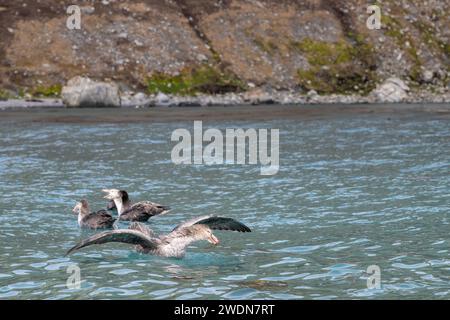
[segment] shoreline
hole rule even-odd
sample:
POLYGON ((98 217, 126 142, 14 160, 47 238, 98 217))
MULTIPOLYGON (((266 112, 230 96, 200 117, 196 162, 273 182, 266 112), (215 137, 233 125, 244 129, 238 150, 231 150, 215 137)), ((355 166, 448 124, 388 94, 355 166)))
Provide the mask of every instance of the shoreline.
MULTIPOLYGON (((450 92, 432 93, 428 91, 420 91, 409 94, 399 101, 391 101, 378 98, 373 95, 340 95, 336 94, 328 95, 319 95, 313 91, 306 94, 301 94, 294 92, 275 91, 271 93, 263 92, 257 92, 231 93, 219 95, 205 95, 189 96, 167 95, 163 94, 153 95, 146 95, 142 93, 126 93, 120 96, 120 109, 164 107, 223 107, 265 105, 294 105, 298 106, 311 105, 333 105, 337 104, 350 105, 370 104, 377 105, 389 103, 400 104, 450 104, 450 92)), ((70 109, 82 109, 85 107, 69 107, 65 105, 61 97, 49 98, 12 99, 0 100, 0 111, 20 109, 43 109, 47 108, 70 109)), ((99 109, 103 109, 106 107, 95 107, 99 109)))
MULTIPOLYGON (((138 92, 117 92, 115 104, 108 106, 83 107, 66 105, 66 100, 59 98, 37 98, 33 97, 27 100, 15 99, 0 101, 0 120, 60 123, 122 123, 145 122, 162 122, 208 120, 214 121, 241 120, 267 121, 281 119, 314 119, 372 115, 381 115, 391 117, 431 116, 441 118, 450 118, 450 92, 444 89, 437 94, 426 90, 404 92, 400 95, 394 95, 397 99, 392 100, 392 95, 369 94, 364 96, 358 95, 318 95, 315 91, 311 91, 306 94, 292 91, 272 91, 268 92, 259 88, 252 91, 214 95, 200 94, 193 96, 167 95, 162 93, 148 95, 138 92)), ((95 97, 90 101, 99 102, 95 97)))
POLYGON ((421 103, 411 104, 405 103, 371 104, 365 104, 315 104, 293 105, 280 105, 266 104, 246 106, 173 107, 129 108, 124 107, 118 108, 69 108, 65 107, 59 108, 55 107, 45 108, 16 108, 0 111, 0 122, 23 122, 77 124, 97 124, 101 123, 110 124, 143 123, 191 122, 198 120, 205 121, 257 121, 288 120, 313 120, 358 117, 377 116, 385 117, 389 120, 401 118, 413 119, 422 118, 445 119, 450 120, 450 103, 421 103))

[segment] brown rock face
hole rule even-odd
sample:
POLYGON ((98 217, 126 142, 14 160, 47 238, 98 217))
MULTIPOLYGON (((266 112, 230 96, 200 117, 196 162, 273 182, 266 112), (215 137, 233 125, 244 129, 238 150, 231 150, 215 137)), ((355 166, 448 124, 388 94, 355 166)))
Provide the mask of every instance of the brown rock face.
POLYGON ((362 0, 298 0, 197 0, 71 1, 34 1, 2 0, 0 6, 0 89, 20 90, 64 84, 71 77, 84 76, 100 80, 115 80, 123 86, 144 89, 147 85, 147 79, 154 74, 173 76, 207 65, 222 72, 234 75, 244 83, 252 83, 265 88, 311 90, 326 93, 373 89, 380 81, 393 75, 420 83, 426 73, 434 76, 426 82, 447 85, 449 77, 450 51, 449 39, 450 9, 446 0, 414 1, 385 1, 381 4, 382 26, 381 30, 370 30, 366 27, 367 13, 367 2, 362 0), (81 9, 81 30, 70 30, 66 27, 67 7, 78 2, 81 9))
POLYGON ((50 18, 39 17, 38 13, 27 18, 14 21, 14 32, 8 46, 3 48, 8 66, 17 74, 16 84, 32 87, 39 78, 49 85, 54 81, 62 82, 77 75, 85 75, 94 78, 109 78, 132 84, 142 83, 147 75, 153 72, 175 73, 185 67, 196 63, 198 55, 210 56, 210 52, 189 26, 186 18, 174 6, 149 5, 143 2, 127 4, 111 1, 111 5, 105 6, 100 4, 86 13, 82 5, 81 30, 69 30, 66 26, 67 15, 62 5, 59 13, 50 18))

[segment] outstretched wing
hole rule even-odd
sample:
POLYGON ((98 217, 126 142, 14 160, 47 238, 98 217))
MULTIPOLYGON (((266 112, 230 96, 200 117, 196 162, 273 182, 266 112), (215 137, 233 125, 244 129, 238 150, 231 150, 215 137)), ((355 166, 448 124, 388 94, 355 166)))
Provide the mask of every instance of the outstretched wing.
POLYGON ((215 230, 226 230, 242 232, 251 232, 251 229, 242 223, 238 221, 231 218, 213 216, 201 220, 196 222, 195 224, 200 224, 208 226, 210 229, 215 230))
POLYGON ((99 233, 88 238, 80 242, 69 250, 67 251, 66 256, 75 251, 85 247, 96 244, 102 244, 110 242, 118 242, 139 245, 143 247, 148 249, 153 250, 157 248, 157 244, 156 239, 150 238, 144 234, 135 230, 126 229, 120 230, 107 231, 99 233))
POLYGON ((130 230, 134 230, 138 231, 151 238, 155 237, 155 235, 153 231, 144 224, 139 222, 132 222, 129 227, 130 230))
POLYGON ((202 216, 195 218, 191 219, 181 224, 174 228, 172 232, 179 231, 183 229, 187 228, 193 225, 199 224, 208 226, 211 230, 226 230, 242 232, 251 232, 251 229, 242 223, 231 218, 212 216, 202 216))
POLYGON ((207 219, 213 217, 212 215, 206 215, 204 216, 196 217, 188 220, 176 226, 172 231, 172 232, 186 228, 195 224, 199 221, 207 219))

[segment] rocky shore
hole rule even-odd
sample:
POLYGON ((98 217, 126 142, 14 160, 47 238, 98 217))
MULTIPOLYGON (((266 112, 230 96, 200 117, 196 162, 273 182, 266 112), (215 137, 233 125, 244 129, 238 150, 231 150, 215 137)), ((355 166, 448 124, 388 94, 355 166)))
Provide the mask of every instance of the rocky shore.
POLYGON ((202 94, 194 96, 184 96, 168 95, 161 93, 149 96, 142 93, 127 93, 121 97, 121 106, 127 107, 146 106, 144 107, 157 106, 220 106, 272 104, 285 105, 337 104, 363 104, 368 103, 372 104, 387 103, 450 103, 450 92, 444 88, 436 92, 432 92, 425 90, 411 92, 406 84, 398 78, 390 78, 367 95, 345 95, 341 94, 319 95, 315 90, 310 90, 305 94, 294 91, 281 91, 256 89, 242 93, 231 93, 216 95, 206 95, 202 94))
POLYGON ((367 95, 341 95, 337 94, 327 95, 320 95, 312 89, 306 94, 293 91, 282 91, 255 89, 241 93, 231 93, 211 95, 203 94, 198 94, 194 96, 183 96, 160 93, 156 94, 146 94, 142 92, 121 92, 118 86, 114 83, 98 82, 85 78, 78 77, 70 81, 62 90, 62 98, 45 99, 13 99, 0 101, 0 109, 48 107, 121 107, 128 108, 159 107, 164 106, 168 107, 211 106, 226 106, 267 105, 273 104, 280 105, 351 104, 416 103, 450 103, 450 91, 443 89, 433 92, 425 90, 419 90, 411 91, 405 82, 397 78, 390 78, 367 95))
POLYGON ((367 2, 359 0, 209 0, 167 0, 49 1, 5 0, 0 5, 0 107, 49 105, 75 107, 92 106, 96 107, 199 106, 219 105, 365 103, 406 102, 449 102, 450 70, 450 35, 448 25, 450 8, 445 0, 407 1, 384 1, 378 3, 381 11, 381 29, 367 28, 367 2), (75 31, 66 27, 69 5, 79 5, 81 12, 81 28, 75 31))
MULTIPOLYGON (((139 94, 123 96, 120 107, 125 108, 170 107, 197 107, 220 106, 239 106, 262 105, 269 105, 273 104, 280 105, 322 105, 333 104, 344 105, 367 104, 384 104, 389 102, 382 101, 372 97, 364 96, 331 95, 327 96, 314 96, 303 95, 292 92, 275 92, 272 94, 264 95, 263 99, 259 98, 249 99, 243 94, 232 94, 216 95, 212 96, 204 95, 193 97, 165 96, 139 94)), ((62 99, 50 98, 43 98, 41 99, 20 99, 0 100, 0 110, 18 109, 51 108, 67 108, 62 99)), ((436 94, 428 92, 421 92, 407 97, 400 102, 400 104, 406 103, 417 104, 436 104, 445 103, 450 104, 450 94, 436 94)))

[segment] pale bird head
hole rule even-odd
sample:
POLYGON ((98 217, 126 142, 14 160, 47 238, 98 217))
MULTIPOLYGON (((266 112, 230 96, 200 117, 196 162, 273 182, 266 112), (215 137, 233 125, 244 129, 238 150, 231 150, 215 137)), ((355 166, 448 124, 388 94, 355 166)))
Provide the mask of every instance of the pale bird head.
POLYGON ((198 225, 197 227, 197 231, 199 239, 208 241, 209 242, 214 245, 216 245, 220 243, 220 241, 212 232, 210 228, 203 225, 198 225))
POLYGON ((121 199, 122 196, 120 190, 116 189, 103 189, 102 191, 106 193, 107 194, 103 197, 106 199, 111 200, 117 199, 121 199))
POLYGON ((80 201, 76 203, 76 204, 72 211, 73 213, 77 214, 81 212, 83 212, 89 209, 87 201, 83 199, 83 200, 80 201))

